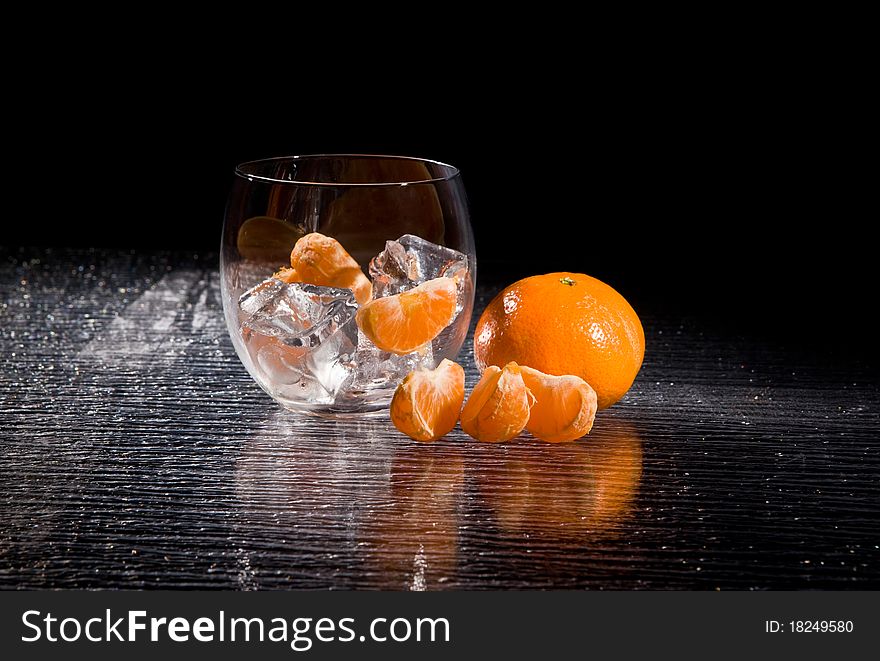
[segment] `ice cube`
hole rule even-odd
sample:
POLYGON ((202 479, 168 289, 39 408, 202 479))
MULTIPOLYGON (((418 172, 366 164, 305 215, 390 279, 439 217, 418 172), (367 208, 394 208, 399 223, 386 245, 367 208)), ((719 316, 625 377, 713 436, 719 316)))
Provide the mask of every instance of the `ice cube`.
POLYGON ((266 379, 268 387, 280 398, 310 404, 333 404, 352 377, 354 367, 348 354, 341 352, 338 342, 341 338, 341 334, 337 334, 313 350, 285 345, 275 338, 266 338, 273 341, 259 347, 256 354, 256 364, 266 379))
POLYGON ((283 282, 274 278, 269 278, 248 290, 239 297, 239 308, 246 318, 251 316, 258 312, 261 308, 277 296, 284 284, 283 282))
MULTIPOLYGON (((326 287, 302 283, 285 283, 271 278, 262 285, 247 292, 240 298, 240 308, 249 315, 242 325, 254 332, 280 338, 286 345, 315 347, 339 328, 353 319, 357 310, 357 305, 351 290, 326 287)), ((352 338, 356 342, 356 329, 352 338)))
POLYGON ((460 294, 463 289, 465 277, 468 272, 468 259, 466 255, 452 249, 432 243, 414 235, 407 234, 394 241, 387 241, 385 249, 370 262, 369 270, 373 283, 373 293, 376 298, 396 294, 414 287, 428 280, 444 276, 454 278, 459 285, 460 294))
POLYGON ((332 403, 354 371, 353 358, 358 344, 358 331, 355 319, 357 304, 351 291, 302 283, 287 284, 270 278, 244 294, 239 301, 240 309, 246 316, 241 328, 242 338, 255 363, 278 396, 316 404, 332 403))
POLYGON ((402 380, 409 372, 420 367, 433 368, 433 356, 431 343, 427 343, 421 350, 405 355, 399 355, 383 351, 374 345, 363 333, 359 333, 357 350, 355 354, 355 361, 357 365, 357 371, 352 384, 353 389, 368 389, 372 387, 380 387, 390 382, 395 384, 402 380))

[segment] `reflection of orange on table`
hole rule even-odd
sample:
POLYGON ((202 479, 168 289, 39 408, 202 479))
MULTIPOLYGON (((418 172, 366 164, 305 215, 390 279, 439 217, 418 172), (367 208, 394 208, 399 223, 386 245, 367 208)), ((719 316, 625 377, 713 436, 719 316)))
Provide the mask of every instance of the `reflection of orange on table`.
POLYGON ((368 565, 370 569, 387 576, 401 589, 437 588, 440 580, 455 574, 458 562, 458 503, 464 481, 464 461, 459 451, 448 446, 408 446, 394 455, 390 471, 389 496, 393 504, 388 508, 371 508, 371 513, 361 529, 361 536, 368 550, 368 565))
POLYGON ((642 469, 642 448, 638 434, 626 423, 608 421, 585 441, 568 444, 550 445, 525 444, 508 446, 508 451, 502 460, 488 462, 474 473, 480 485, 480 492, 494 513, 498 526, 511 533, 579 539, 610 532, 629 515, 638 490, 642 469))

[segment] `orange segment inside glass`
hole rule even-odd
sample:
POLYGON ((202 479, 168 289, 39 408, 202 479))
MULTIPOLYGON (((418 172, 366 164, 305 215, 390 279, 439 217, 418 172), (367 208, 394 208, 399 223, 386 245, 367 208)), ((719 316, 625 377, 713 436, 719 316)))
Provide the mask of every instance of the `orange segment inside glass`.
POLYGON ((297 281, 327 287, 349 289, 353 292, 358 303, 362 305, 368 302, 372 296, 372 285, 357 263, 338 241, 322 234, 316 232, 305 235, 297 241, 290 255, 290 263, 295 274, 286 274, 297 279, 286 282, 297 281))
POLYGON ((457 294, 456 282, 451 278, 440 276, 402 293, 373 300, 362 306, 357 313, 357 323, 363 333, 381 350, 401 355, 415 352, 432 340, 453 321, 456 312, 457 294))

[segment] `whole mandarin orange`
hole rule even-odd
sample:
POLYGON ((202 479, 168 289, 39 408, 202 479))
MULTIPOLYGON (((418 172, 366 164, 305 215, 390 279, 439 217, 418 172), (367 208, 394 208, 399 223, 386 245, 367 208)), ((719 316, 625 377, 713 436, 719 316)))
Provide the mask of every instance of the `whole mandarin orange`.
POLYGON ((555 376, 575 375, 586 381, 596 392, 600 409, 609 407, 620 399, 631 386, 642 364, 645 345, 644 332, 639 318, 629 303, 613 288, 595 278, 579 273, 559 272, 525 278, 505 288, 488 304, 477 324, 474 338, 474 353, 477 366, 482 370, 491 365, 506 365, 510 360, 555 376))

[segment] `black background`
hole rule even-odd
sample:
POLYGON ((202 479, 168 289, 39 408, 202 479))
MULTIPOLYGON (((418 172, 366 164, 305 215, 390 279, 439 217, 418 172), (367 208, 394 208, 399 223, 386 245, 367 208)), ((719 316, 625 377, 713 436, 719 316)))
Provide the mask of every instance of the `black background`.
POLYGON ((613 284, 641 310, 700 316, 752 337, 837 351, 873 352, 865 310, 873 299, 873 246, 864 236, 864 224, 872 220, 860 202, 870 181, 860 162, 859 89, 810 62, 788 67, 732 59, 707 62, 640 59, 583 67, 502 67, 497 61, 469 67, 460 61, 423 70, 362 68, 345 72, 276 65, 249 66, 222 58, 158 58, 146 64, 116 63, 104 52, 58 59, 38 77, 25 73, 9 84, 17 91, 8 128, 6 244, 216 251, 228 188, 237 162, 274 155, 343 152, 415 155, 452 163, 461 169, 470 200, 481 276, 503 283, 534 273, 562 270, 590 273, 613 284))
MULTIPOLYGON (((530 12, 516 29, 501 13, 492 29, 466 30, 473 18, 444 6, 456 25, 437 41, 424 34, 425 20, 384 39, 365 24, 358 43, 339 32, 343 10, 321 22, 264 14, 261 26, 244 25, 237 5, 237 28, 221 34, 207 20, 177 30, 188 56, 168 51, 179 15, 145 29, 144 14, 102 12, 104 40, 83 33, 84 7, 72 22, 54 8, 29 26, 9 20, 7 44, 24 44, 5 59, 3 245, 16 279, 28 245, 216 251, 225 201, 235 162, 275 154, 326 151, 390 152, 433 157, 461 167, 470 197, 482 279, 504 282, 529 273, 567 268, 597 275, 621 290, 645 318, 649 347, 637 402, 609 413, 645 436, 639 515, 619 530, 618 542, 556 553, 541 534, 529 540, 462 524, 460 549, 477 552, 461 576, 480 585, 505 579, 543 586, 553 573, 601 587, 621 576, 633 585, 831 587, 869 585, 875 576, 870 543, 875 511, 876 388, 850 360, 875 360, 875 248, 868 232, 876 217, 873 124, 866 99, 877 75, 859 75, 858 62, 869 62, 848 19, 844 44, 830 43, 822 26, 804 29, 790 9, 784 20, 770 25, 764 9, 727 40, 718 37, 720 21, 693 15, 679 25, 689 40, 657 23, 652 44, 634 29, 636 9, 617 25, 557 17, 574 35, 538 25, 530 12), (205 50, 208 33, 236 48, 233 55, 205 50), (676 338, 677 315, 699 317, 676 338), (72 35, 60 49, 49 23, 72 35), (504 33, 512 43, 502 51, 490 38, 504 33), (481 45, 481 59, 460 49, 469 43, 481 45), (149 37, 130 45, 135 27, 149 37), (797 344, 806 356, 779 350, 797 344)), ((229 352, 184 336, 155 337, 148 317, 146 338, 187 348, 169 357, 148 353, 102 370, 77 358, 86 311, 107 322, 124 301, 71 272, 74 263, 59 249, 59 265, 39 267, 28 285, 10 284, 9 312, 0 322, 12 376, 1 382, 12 413, 8 460, 17 510, 7 545, 13 567, 6 580, 39 585, 226 585, 239 580, 244 556, 269 585, 285 586, 301 564, 291 552, 305 548, 314 585, 376 583, 378 572, 363 572, 362 548, 339 543, 366 483, 355 473, 323 477, 340 450, 378 485, 373 503, 408 504, 383 491, 401 446, 381 440, 345 445, 362 434, 344 424, 305 426, 295 434, 270 412, 244 372, 230 372, 229 352), (240 458, 253 449, 266 477, 241 494, 240 458), (36 327, 59 292, 73 301, 39 332, 36 327), (326 516, 311 517, 314 501, 331 504, 326 516), (60 420, 72 438, 53 437, 60 420), (317 501, 297 490, 313 483, 317 501)), ((494 456, 470 462, 456 512, 464 522, 493 520, 479 494, 480 466, 498 465, 494 456)), ((128 262, 94 256, 99 269, 128 262)), ((440 450, 461 456, 454 442, 440 450)))

